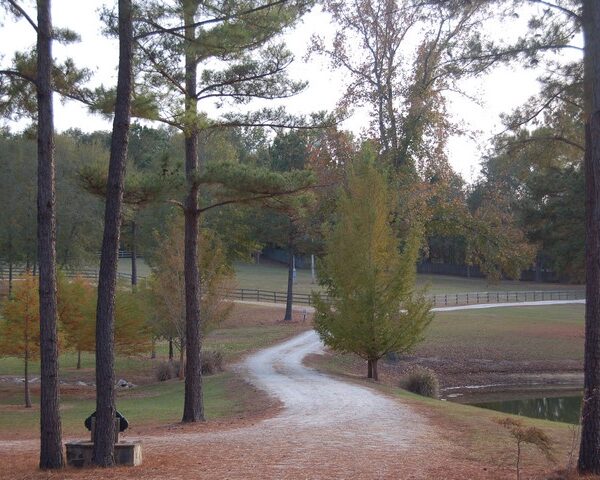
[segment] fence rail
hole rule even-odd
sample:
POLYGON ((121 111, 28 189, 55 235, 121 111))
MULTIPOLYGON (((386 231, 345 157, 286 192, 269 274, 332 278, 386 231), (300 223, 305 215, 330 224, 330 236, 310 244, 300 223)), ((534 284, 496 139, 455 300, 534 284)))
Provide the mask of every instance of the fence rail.
POLYGON ((471 292, 451 294, 436 294, 427 296, 435 307, 448 306, 455 306, 496 303, 526 302, 533 301, 576 300, 585 299, 585 290, 575 290, 553 291, 549 290, 531 291, 523 290, 525 291, 502 291, 480 292, 471 292))
MULTIPOLYGON (((563 300, 576 300, 585 299, 585 291, 577 289, 571 290, 541 290, 470 292, 446 294, 431 294, 426 296, 434 307, 472 305, 478 304, 563 300)), ((264 303, 286 303, 287 293, 283 291, 274 291, 258 289, 240 288, 238 289, 228 289, 223 292, 227 298, 234 300, 259 302, 264 303)), ((74 270, 63 271, 67 277, 73 277, 80 276, 86 278, 97 280, 99 271, 92 269, 74 270)), ((313 306, 312 295, 305 293, 293 293, 293 304, 313 306)), ((8 268, 0 264, 0 280, 8 280, 8 268)), ((13 267, 13 273, 15 277, 26 272, 23 267, 13 267)), ((131 274, 119 272, 117 276, 121 279, 131 280, 131 274)), ((0 289, 0 297, 6 294, 6 289, 0 289)), ((144 281, 146 277, 138 276, 139 281, 144 281)), ((328 300, 328 296, 323 296, 324 300, 328 300)))
MULTIPOLYGON (((61 272, 69 278, 80 277, 91 279, 98 279, 99 274, 99 270, 91 269, 82 269, 80 270, 64 270, 61 272)), ((20 267, 13 266, 12 273, 13 277, 17 277, 28 272, 25 267, 18 266, 20 267)), ((8 267, 0 265, 0 280, 7 280, 9 277, 9 271, 8 267)), ((117 277, 123 279, 131 279, 131 274, 122 272, 117 272, 117 277)), ((138 279, 144 279, 144 277, 138 275, 138 279)))
MULTIPOLYGON (((240 288, 242 289, 230 289, 223 291, 226 297, 234 300, 276 303, 285 303, 287 298, 287 293, 285 292, 270 291, 266 290, 240 288)), ((293 293, 293 304, 312 305, 312 298, 311 294, 301 293, 293 293)))
MULTIPOLYGON (((577 290, 549 291, 541 290, 539 291, 506 291, 472 292, 449 294, 436 294, 426 295, 434 307, 449 306, 457 306, 492 303, 501 303, 558 300, 574 300, 585 299, 585 290, 577 290)), ((276 303, 286 303, 287 293, 283 292, 244 288, 242 289, 230 289, 225 292, 226 297, 235 300, 276 303)), ((312 294, 300 293, 293 293, 293 303, 299 305, 312 305, 312 294)))

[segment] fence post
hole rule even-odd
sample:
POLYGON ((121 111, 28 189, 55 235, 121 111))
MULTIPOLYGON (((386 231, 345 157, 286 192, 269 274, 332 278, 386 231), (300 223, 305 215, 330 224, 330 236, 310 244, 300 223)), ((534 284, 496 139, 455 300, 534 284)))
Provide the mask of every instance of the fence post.
POLYGON ((241 292, 241 300, 244 301, 244 290, 242 287, 241 292))
POLYGON ((448 304, 447 299, 447 294, 445 294, 445 306, 449 305, 448 304))

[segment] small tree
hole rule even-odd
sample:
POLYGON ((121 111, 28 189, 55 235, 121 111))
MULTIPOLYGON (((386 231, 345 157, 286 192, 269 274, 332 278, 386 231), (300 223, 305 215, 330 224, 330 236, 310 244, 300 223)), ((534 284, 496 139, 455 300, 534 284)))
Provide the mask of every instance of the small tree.
POLYGON ((3 320, 0 324, 0 355, 22 358, 24 362, 24 397, 25 407, 32 408, 29 385, 29 362, 38 358, 40 351, 40 337, 39 333, 40 321, 38 286, 38 278, 28 274, 16 282, 13 291, 13 296, 4 305, 2 310, 3 320))
POLYGON ((58 311, 60 322, 63 328, 66 345, 77 352, 77 369, 81 369, 81 352, 93 352, 95 348, 95 307, 96 295, 93 287, 88 280, 78 277, 70 281, 65 276, 59 276, 58 285, 58 311))
POLYGON ((115 306, 115 347, 117 352, 124 355, 136 355, 149 351, 151 347, 151 333, 146 320, 147 309, 144 303, 145 297, 141 292, 132 292, 125 288, 119 288, 116 293, 115 306))
MULTIPOLYGON (((186 327, 185 320, 185 305, 184 301, 185 289, 184 267, 182 261, 184 254, 184 236, 182 230, 182 217, 176 217, 172 222, 166 235, 157 237, 160 254, 156 256, 150 288, 155 315, 152 327, 156 335, 160 335, 175 339, 180 353, 179 377, 184 378, 185 338, 186 327)), ((230 314, 232 303, 225 300, 224 290, 231 282, 233 273, 227 262, 225 252, 217 235, 209 229, 200 229, 199 240, 203 247, 200 253, 198 263, 201 280, 204 286, 200 306, 203 317, 202 330, 203 335, 215 327, 230 314)))
POLYGON ((524 423, 520 420, 507 417, 502 419, 497 419, 497 423, 506 429, 515 440, 517 445, 516 460, 516 476, 517 480, 521 479, 520 470, 520 464, 522 448, 523 444, 529 444, 536 447, 540 452, 544 454, 549 461, 554 461, 552 441, 545 432, 538 428, 534 427, 526 427, 524 423))
POLYGON ((326 236, 326 254, 320 272, 320 280, 332 300, 329 304, 318 294, 314 294, 316 312, 315 327, 325 344, 338 351, 354 353, 368 361, 368 377, 378 380, 377 361, 388 352, 405 352, 419 341, 425 328, 431 320, 430 306, 423 296, 414 293, 415 267, 419 245, 417 236, 413 233, 405 243, 403 254, 399 249, 399 243, 390 225, 392 200, 386 180, 373 164, 374 154, 365 148, 351 171, 347 186, 338 199, 338 221, 326 236))

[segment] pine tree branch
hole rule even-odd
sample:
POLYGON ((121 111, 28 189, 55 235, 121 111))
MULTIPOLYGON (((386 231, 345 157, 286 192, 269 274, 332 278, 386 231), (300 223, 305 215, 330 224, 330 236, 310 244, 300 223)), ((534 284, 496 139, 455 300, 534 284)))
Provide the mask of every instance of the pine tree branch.
MULTIPOLYGON (((204 95, 203 94, 219 88, 234 85, 239 83, 243 83, 260 80, 270 77, 282 72, 293 63, 290 61, 282 65, 278 64, 277 68, 253 75, 236 77, 223 82, 208 85, 199 91, 196 98, 199 100, 216 96, 222 96, 219 93, 204 95)), ((277 97, 261 96, 260 98, 286 98, 284 97, 277 97)), ((254 96, 249 94, 239 96, 254 96)), ((228 96, 236 96, 234 93, 228 96)))
POLYGON ((537 109, 532 113, 527 116, 527 117, 516 122, 510 123, 508 127, 498 134, 496 136, 502 135, 503 134, 510 130, 513 130, 526 124, 536 118, 547 109, 551 105, 553 101, 560 97, 560 96, 567 88, 566 86, 551 96, 537 109))
POLYGON ((173 85, 177 90, 184 95, 187 95, 185 88, 181 86, 180 82, 177 81, 167 72, 155 61, 154 56, 147 48, 140 44, 138 46, 144 53, 153 66, 159 74, 173 85))
POLYGON ((13 0, 7 0, 10 5, 22 15, 25 19, 33 28, 36 32, 37 34, 38 30, 38 26, 37 25, 21 6, 19 6, 17 2, 13 0))
POLYGON ((137 40, 157 34, 172 34, 179 37, 184 38, 184 35, 179 32, 188 28, 195 28, 216 23, 220 23, 254 13, 280 5, 286 4, 289 0, 278 0, 246 11, 201 21, 195 23, 187 26, 181 26, 168 28, 160 26, 160 25, 150 20, 144 19, 137 19, 156 29, 157 30, 141 33, 134 38, 137 40))
POLYGON ((552 136, 535 136, 530 138, 524 139, 512 140, 503 146, 507 148, 511 145, 523 144, 541 141, 554 141, 561 142, 576 148, 581 151, 585 153, 585 147, 579 143, 562 136, 558 135, 552 136))
POLYGON ((546 6, 550 8, 555 9, 580 22, 583 20, 581 16, 573 11, 559 5, 543 0, 528 0, 530 3, 539 4, 546 6))
POLYGON ((199 209, 198 211, 201 213, 214 208, 231 204, 246 203, 284 196, 291 195, 315 188, 315 185, 307 185, 295 189, 265 193, 257 192, 256 195, 240 198, 224 200, 199 209))
POLYGON ((35 85, 36 85, 36 81, 35 79, 15 70, 0 70, 0 75, 4 75, 8 76, 17 77, 21 79, 29 82, 35 85))
POLYGON ((337 123, 330 124, 308 125, 300 125, 282 122, 276 122, 260 121, 256 122, 250 121, 246 122, 233 120, 234 121, 228 121, 216 122, 202 128, 204 130, 209 130, 230 127, 255 127, 276 128, 300 130, 314 130, 337 125, 337 123))

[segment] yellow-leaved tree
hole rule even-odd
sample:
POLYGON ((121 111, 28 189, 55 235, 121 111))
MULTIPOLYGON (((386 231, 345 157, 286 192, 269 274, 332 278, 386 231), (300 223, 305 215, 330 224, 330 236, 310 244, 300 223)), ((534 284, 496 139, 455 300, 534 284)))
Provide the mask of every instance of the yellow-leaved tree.
POLYGON ((58 313, 67 348, 77 351, 77 369, 81 369, 81 352, 95 352, 95 310, 96 294, 95 289, 87 279, 79 277, 69 280, 63 275, 58 276, 58 313))
POLYGON ((29 384, 29 363, 39 357, 40 347, 40 320, 38 286, 38 278, 32 275, 26 275, 14 281, 13 296, 5 302, 2 309, 2 319, 0 323, 0 356, 15 357, 23 359, 24 365, 24 397, 25 407, 29 408, 32 406, 31 402, 29 384))
POLYGON ((393 352, 405 352, 422 339, 423 331, 432 319, 429 302, 415 288, 416 263, 419 247, 419 236, 413 231, 405 241, 402 250, 399 239, 395 236, 391 223, 393 218, 391 206, 396 204, 391 193, 385 177, 375 166, 375 154, 367 145, 353 163, 346 186, 340 194, 337 205, 337 222, 326 233, 326 251, 320 270, 320 282, 326 289, 329 300, 317 293, 313 295, 316 309, 315 328, 326 345, 338 351, 354 353, 367 361, 369 378, 378 379, 377 362, 383 355, 393 352))
POLYGON ((149 309, 146 303, 146 296, 142 290, 137 290, 133 292, 126 285, 122 285, 116 290, 115 313, 115 346, 117 353, 128 356, 137 355, 147 352, 151 350, 151 332, 147 320, 149 309))

